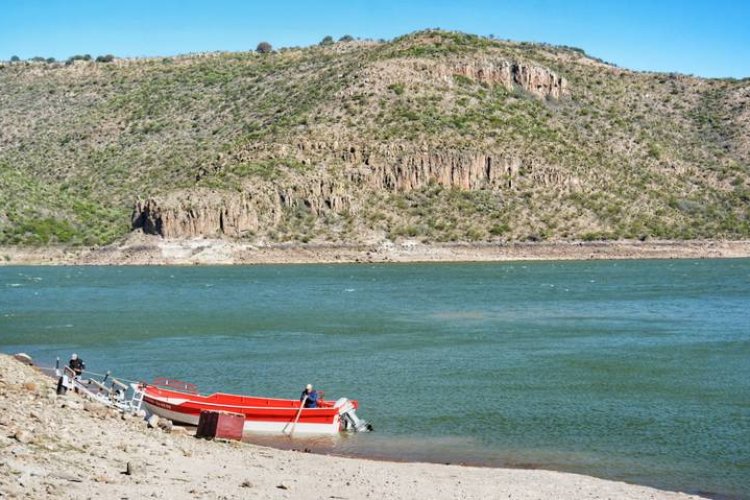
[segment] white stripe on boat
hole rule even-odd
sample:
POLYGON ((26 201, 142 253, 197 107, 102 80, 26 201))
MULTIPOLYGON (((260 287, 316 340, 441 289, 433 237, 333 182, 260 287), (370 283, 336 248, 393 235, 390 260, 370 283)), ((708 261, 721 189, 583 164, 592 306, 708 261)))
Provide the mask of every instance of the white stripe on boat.
MULTIPOLYGON (((334 415, 332 423, 309 423, 297 422, 295 429, 295 434, 299 433, 314 434, 337 434, 340 430, 340 420, 338 415, 334 415)), ((169 419, 175 422, 197 426, 199 422, 199 415, 193 415, 174 411, 150 404, 144 400, 144 405, 148 411, 161 417, 169 419)), ((289 430, 290 422, 251 420, 246 419, 243 428, 244 432, 261 432, 282 433, 289 430)))

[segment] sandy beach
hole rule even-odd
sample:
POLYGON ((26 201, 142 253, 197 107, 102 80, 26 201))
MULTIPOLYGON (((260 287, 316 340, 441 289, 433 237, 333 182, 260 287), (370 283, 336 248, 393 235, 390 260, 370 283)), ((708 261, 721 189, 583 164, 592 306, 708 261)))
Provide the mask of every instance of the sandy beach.
POLYGON ((546 498, 593 499, 597 498, 648 499, 699 498, 694 496, 573 474, 539 470, 502 469, 419 463, 397 463, 319 455, 297 451, 271 449, 245 443, 196 439, 189 431, 176 427, 169 432, 159 428, 149 428, 143 419, 122 414, 73 393, 62 396, 55 395, 54 380, 2 353, 0 363, 0 498, 118 498, 204 498, 208 499, 271 498, 327 499, 398 498, 450 499, 495 498, 533 499, 546 498))
POLYGON ((0 247, 0 265, 204 265, 308 263, 359 263, 474 262, 541 260, 643 259, 708 258, 750 258, 750 241, 693 240, 689 241, 626 240, 603 242, 569 242, 479 243, 425 243, 414 240, 373 242, 369 244, 346 245, 317 243, 273 244, 256 244, 224 239, 189 239, 171 240, 135 232, 122 242, 104 247, 0 247))

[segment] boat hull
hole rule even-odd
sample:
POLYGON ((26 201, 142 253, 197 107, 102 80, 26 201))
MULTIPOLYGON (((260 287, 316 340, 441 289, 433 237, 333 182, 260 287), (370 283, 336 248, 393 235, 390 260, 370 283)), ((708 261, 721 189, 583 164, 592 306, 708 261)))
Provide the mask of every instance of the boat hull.
POLYGON ((324 402, 321 408, 299 408, 300 402, 295 400, 257 398, 224 394, 216 394, 209 396, 182 393, 151 386, 144 387, 143 405, 149 412, 181 424, 198 425, 201 411, 221 411, 244 414, 244 432, 312 434, 335 434, 341 431, 341 418, 338 407, 334 407, 333 402, 324 402))

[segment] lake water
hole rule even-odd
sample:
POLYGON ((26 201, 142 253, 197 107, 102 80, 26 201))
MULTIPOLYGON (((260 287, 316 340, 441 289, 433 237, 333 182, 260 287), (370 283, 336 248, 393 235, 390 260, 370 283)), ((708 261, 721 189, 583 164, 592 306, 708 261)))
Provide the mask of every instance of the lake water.
MULTIPOLYGON (((361 401, 360 416, 372 422, 377 432, 326 440, 296 441, 290 446, 328 452, 409 460, 546 468, 730 498, 747 498, 750 481, 750 259, 698 261, 617 261, 417 265, 301 265, 229 267, 0 267, 0 350, 11 353, 24 350, 44 365, 78 352, 91 370, 140 380, 166 376, 198 383, 201 392, 224 391, 295 398, 309 381, 332 397, 347 396, 361 401)), ((261 437, 256 441, 290 445, 261 437)))

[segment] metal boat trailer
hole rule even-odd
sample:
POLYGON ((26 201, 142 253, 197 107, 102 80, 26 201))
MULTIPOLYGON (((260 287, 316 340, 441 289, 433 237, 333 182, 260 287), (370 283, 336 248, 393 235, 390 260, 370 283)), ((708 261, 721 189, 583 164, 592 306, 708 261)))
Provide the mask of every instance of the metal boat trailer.
POLYGON ((62 395, 71 390, 84 396, 91 400, 101 403, 109 407, 117 409, 125 413, 136 413, 141 410, 143 397, 140 384, 123 382, 107 374, 100 376, 100 380, 91 377, 85 378, 76 374, 73 370, 66 366, 60 369, 58 364, 54 370, 54 375, 57 379, 57 394, 62 395))

